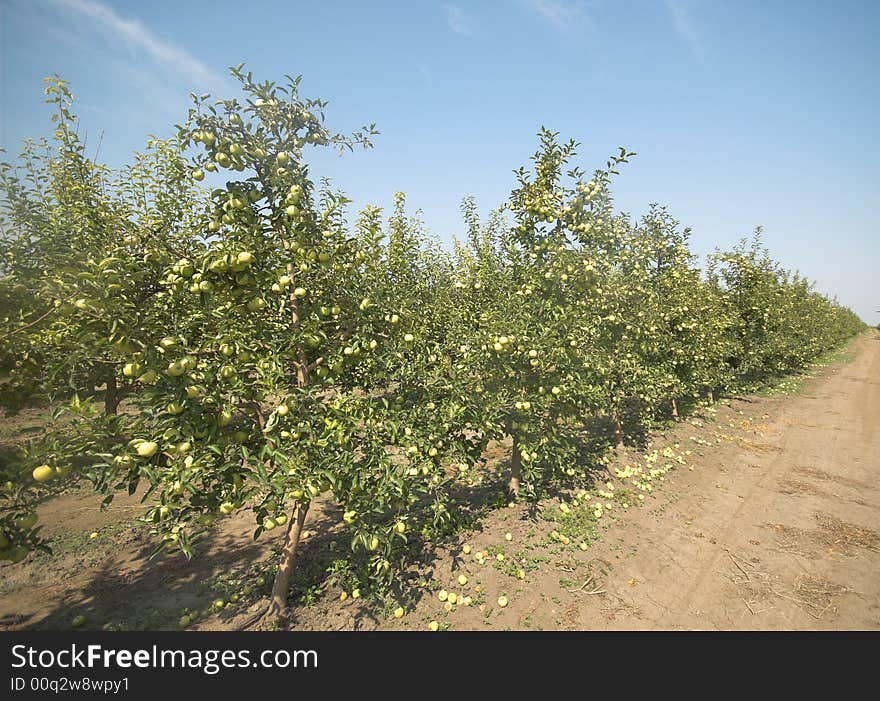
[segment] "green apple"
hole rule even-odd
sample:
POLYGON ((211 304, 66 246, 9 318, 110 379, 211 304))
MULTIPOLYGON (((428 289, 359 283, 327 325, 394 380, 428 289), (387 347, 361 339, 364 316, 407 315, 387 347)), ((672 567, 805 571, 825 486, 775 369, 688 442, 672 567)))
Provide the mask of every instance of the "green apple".
POLYGON ((29 529, 36 525, 38 518, 35 513, 29 513, 16 518, 14 522, 17 527, 23 530, 29 529))
POLYGON ((184 366, 181 361, 172 361, 168 366, 166 372, 169 376, 174 377, 178 377, 182 375, 186 372, 186 368, 184 366))
POLYGON ((293 293, 296 298, 302 298, 306 296, 307 295, 307 291, 305 288, 301 287, 296 287, 293 293))
POLYGON ((193 171, 192 175, 193 179, 197 181, 201 181, 203 180, 205 176, 203 170, 199 169, 193 171))
POLYGON ((158 444, 154 441, 140 441, 135 448, 137 453, 140 457, 149 458, 155 455, 158 450, 158 444))
POLYGON ((56 472, 51 466, 43 464, 33 470, 32 475, 34 480, 38 482, 44 482, 54 477, 56 472))
POLYGON ((141 369, 140 364, 136 363, 126 363, 123 367, 122 374, 126 377, 132 377, 136 376, 140 373, 141 369))
POLYGON ((23 546, 17 546, 5 552, 2 556, 14 563, 18 563, 22 561, 27 557, 29 550, 23 546))

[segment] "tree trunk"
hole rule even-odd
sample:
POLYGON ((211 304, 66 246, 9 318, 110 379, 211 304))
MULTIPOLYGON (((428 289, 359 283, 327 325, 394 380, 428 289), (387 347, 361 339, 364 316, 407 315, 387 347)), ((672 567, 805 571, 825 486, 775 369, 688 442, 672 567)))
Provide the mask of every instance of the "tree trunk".
POLYGON ((621 421, 619 414, 615 413, 612 418, 613 423, 615 440, 617 448, 623 448, 624 446, 622 430, 621 421))
POLYGON ((309 507, 309 502, 295 502, 291 515, 284 545, 282 551, 282 559, 274 581, 270 604, 265 616, 271 621, 276 620, 286 612, 288 594, 296 557, 297 549, 303 527, 309 507))
POLYGON ((708 393, 708 400, 710 404, 714 404, 714 393, 712 388, 709 388, 708 393))
POLYGON ((513 436, 512 453, 511 457, 510 478, 508 486, 508 491, 511 497, 515 498, 518 494, 521 476, 521 450, 516 436, 513 436))
MULTIPOLYGON (((309 384, 309 372, 306 354, 300 348, 295 365, 295 369, 297 380, 298 387, 304 387, 309 384)), ((291 290, 288 299, 291 315, 291 324, 294 329, 301 325, 301 321, 298 309, 298 299, 291 290)), ((295 270, 292 263, 288 263, 286 267, 287 273, 292 280, 296 280, 295 270)), ((294 282, 291 282, 291 289, 294 290, 294 282)))
POLYGON ((115 373, 111 373, 106 382, 105 395, 105 402, 104 413, 108 416, 116 415, 121 398, 115 373))
POLYGON ((679 417, 676 399, 672 398, 671 402, 672 410, 672 416, 676 421, 679 417))

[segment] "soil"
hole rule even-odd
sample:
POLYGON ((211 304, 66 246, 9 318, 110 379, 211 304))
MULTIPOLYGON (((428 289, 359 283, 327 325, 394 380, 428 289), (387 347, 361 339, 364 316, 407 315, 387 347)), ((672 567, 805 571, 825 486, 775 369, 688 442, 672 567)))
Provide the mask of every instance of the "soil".
MULTIPOLYGON (((577 500, 576 490, 548 498, 537 505, 518 504, 489 511, 476 527, 424 552, 398 590, 387 595, 340 601, 342 582, 326 574, 338 541, 340 515, 330 503, 313 505, 292 594, 289 626, 298 629, 423 629, 433 620, 443 629, 547 630, 692 629, 880 629, 880 334, 873 331, 850 342, 843 359, 761 394, 723 399, 711 407, 703 406, 667 429, 653 433, 644 449, 622 451, 611 466, 612 471, 629 465, 664 466, 650 482, 651 491, 634 489, 631 480, 601 474, 615 488, 600 519, 591 515, 597 498, 577 500), (446 608, 437 595, 441 589, 472 600, 446 608), (407 613, 398 620, 390 613, 400 604, 407 613), (552 533, 570 534, 567 545, 552 533), (503 609, 497 601, 502 594, 510 601, 503 609), (560 513, 563 500, 571 516, 560 513)), ((85 615, 85 629, 178 629, 182 621, 188 629, 235 629, 250 621, 271 588, 272 558, 284 533, 267 534, 254 543, 252 514, 245 512, 226 519, 190 562, 177 555, 150 561, 155 544, 136 517, 142 508, 137 497, 118 496, 105 512, 97 511, 98 496, 73 490, 46 503, 38 510, 55 554, 32 553, 22 565, 0 565, 0 629, 67 629, 75 615, 85 615)))

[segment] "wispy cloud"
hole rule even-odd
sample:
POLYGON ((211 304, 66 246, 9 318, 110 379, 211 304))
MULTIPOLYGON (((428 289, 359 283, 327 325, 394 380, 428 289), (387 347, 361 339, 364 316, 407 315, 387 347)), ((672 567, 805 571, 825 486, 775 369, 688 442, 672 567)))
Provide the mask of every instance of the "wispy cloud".
POLYGON ((224 79, 186 51, 158 37, 139 21, 122 17, 112 8, 97 0, 49 0, 50 3, 87 22, 115 46, 124 48, 131 53, 146 58, 156 67, 188 83, 190 89, 198 90, 213 89, 224 84, 224 79))
POLYGON ((678 36, 687 44, 700 61, 705 61, 706 53, 703 39, 686 4, 679 0, 665 0, 665 6, 673 27, 678 36))
POLYGON ((526 0, 527 5, 536 12, 558 32, 564 32, 568 30, 574 25, 589 19, 583 2, 567 2, 563 0, 526 0))
POLYGON ((444 5, 444 9, 446 17, 446 23, 453 32, 459 35, 468 37, 474 35, 474 26, 472 21, 460 7, 453 5, 444 5))

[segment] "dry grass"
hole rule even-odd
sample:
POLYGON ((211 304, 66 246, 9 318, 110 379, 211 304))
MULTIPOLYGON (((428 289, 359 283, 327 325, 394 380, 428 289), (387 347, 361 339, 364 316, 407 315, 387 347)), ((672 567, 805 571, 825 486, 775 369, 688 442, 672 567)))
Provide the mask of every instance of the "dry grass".
POLYGON ((782 480, 778 486, 778 492, 785 495, 813 495, 821 497, 832 497, 829 493, 809 483, 796 480, 782 480))
POLYGON ((880 552, 880 536, 874 531, 825 514, 816 514, 815 517, 819 528, 811 530, 778 524, 766 524, 765 527, 773 530, 776 534, 777 544, 781 549, 807 555, 814 555, 818 550, 847 555, 853 555, 858 547, 874 552, 880 552))
POLYGON ((732 439, 735 443, 741 447, 745 448, 754 452, 782 452, 782 448, 778 446, 765 443, 758 443, 734 436, 732 439))
POLYGON ((817 468, 802 466, 794 467, 794 471, 803 476, 810 477, 824 481, 831 481, 849 487, 856 489, 871 489, 871 487, 863 482, 849 478, 833 475, 827 472, 817 468))
POLYGON ((842 595, 854 591, 848 587, 804 574, 798 575, 791 584, 779 581, 779 577, 759 569, 755 563, 727 550, 730 559, 736 570, 725 575, 741 590, 742 601, 753 615, 757 615, 772 607, 774 598, 790 601, 816 620, 820 620, 825 614, 838 611, 833 601, 842 595))

